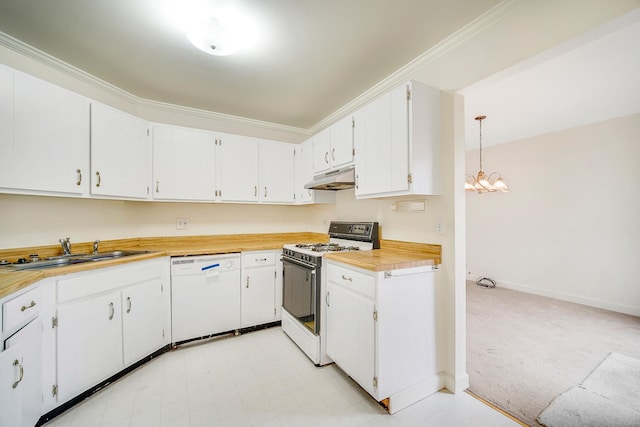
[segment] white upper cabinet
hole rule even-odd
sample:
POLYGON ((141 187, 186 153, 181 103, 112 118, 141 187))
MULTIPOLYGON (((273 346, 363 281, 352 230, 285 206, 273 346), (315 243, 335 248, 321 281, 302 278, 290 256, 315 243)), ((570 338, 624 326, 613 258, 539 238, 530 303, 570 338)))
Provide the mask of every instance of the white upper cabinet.
POLYGON ((296 203, 313 203, 313 190, 305 189, 304 186, 313 179, 314 172, 313 169, 313 141, 311 138, 296 146, 295 167, 295 199, 296 203))
MULTIPOLYGON (((14 71, 13 76, 13 140, 2 140, 3 156, 9 155, 14 165, 9 187, 18 190, 23 190, 70 195, 87 195, 89 176, 89 100, 72 92, 49 83, 14 71)), ((2 79, 6 86, 6 75, 2 79)))
POLYGON ((223 201, 234 202, 258 202, 260 186, 259 179, 259 140, 255 138, 229 134, 217 133, 217 161, 216 165, 218 198, 223 201))
POLYGON ((295 196, 295 203, 300 204, 323 203, 335 203, 336 191, 327 191, 306 189, 305 184, 309 183, 314 178, 313 163, 313 141, 311 138, 295 147, 295 186, 294 190, 295 196))
POLYGON ((352 164, 354 159, 353 132, 354 120, 352 115, 348 115, 339 121, 329 127, 324 129, 313 136, 313 166, 314 174, 322 173, 326 171, 343 167, 352 164))
POLYGON ((211 132, 175 126, 163 125, 153 125, 153 171, 152 192, 154 200, 172 200, 213 201, 216 187, 215 176, 215 141, 215 135, 211 132))
POLYGON ((0 66, 0 149, 3 153, 0 157, 0 187, 11 187, 13 182, 13 131, 13 73, 10 69, 0 66))
POLYGON ((287 143, 262 140, 260 144, 260 201, 270 203, 293 203, 295 190, 295 145, 287 143))
POLYGON ((440 94, 438 90, 414 81, 410 81, 380 96, 357 112, 355 116, 354 142, 357 155, 355 163, 356 169, 356 188, 355 193, 358 198, 415 195, 431 195, 440 193, 440 159, 439 155, 440 135, 440 94))
POLYGON ((339 168, 353 163, 354 159, 354 144, 353 140, 354 118, 352 115, 348 115, 329 127, 330 133, 331 148, 329 156, 332 168, 339 168))
POLYGON ((149 147, 148 126, 147 122, 139 118, 98 103, 91 103, 91 194, 96 195, 140 199, 147 199, 149 192, 150 175, 149 170, 149 147))

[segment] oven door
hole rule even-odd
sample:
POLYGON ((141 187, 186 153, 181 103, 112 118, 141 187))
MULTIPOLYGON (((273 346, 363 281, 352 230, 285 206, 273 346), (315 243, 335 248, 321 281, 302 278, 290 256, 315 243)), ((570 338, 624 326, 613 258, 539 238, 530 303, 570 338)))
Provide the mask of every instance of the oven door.
POLYGON ((282 256, 283 268, 283 308, 303 325, 313 333, 317 335, 320 329, 319 307, 320 299, 318 293, 320 290, 320 268, 289 258, 282 256))

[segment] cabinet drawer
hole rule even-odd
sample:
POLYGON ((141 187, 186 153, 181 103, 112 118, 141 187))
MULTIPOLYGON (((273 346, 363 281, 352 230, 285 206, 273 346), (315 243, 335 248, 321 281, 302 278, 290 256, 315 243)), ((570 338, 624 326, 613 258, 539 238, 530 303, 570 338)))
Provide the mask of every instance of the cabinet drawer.
POLYGON ((340 266, 329 264, 328 267, 328 280, 369 297, 375 298, 376 292, 376 278, 372 276, 340 266))
POLYGON ((12 299, 3 304, 3 331, 5 332, 20 324, 39 312, 42 300, 40 288, 36 288, 12 299))
POLYGON ((271 266, 275 265, 276 256, 275 252, 268 252, 264 253, 247 253, 243 254, 242 259, 243 267, 250 267, 271 266))

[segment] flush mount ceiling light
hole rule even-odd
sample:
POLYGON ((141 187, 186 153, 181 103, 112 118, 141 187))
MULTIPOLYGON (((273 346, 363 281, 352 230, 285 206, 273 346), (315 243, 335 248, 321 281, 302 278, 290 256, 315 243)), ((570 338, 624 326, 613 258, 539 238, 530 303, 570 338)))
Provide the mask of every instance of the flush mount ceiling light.
POLYGON ((479 122, 479 137, 480 147, 479 151, 480 167, 476 177, 472 175, 467 175, 465 181, 465 191, 474 191, 480 194, 488 192, 494 192, 498 191, 505 192, 509 192, 509 187, 498 172, 493 172, 487 176, 482 169, 482 122, 487 116, 481 115, 474 118, 479 122))
POLYGON ((219 9, 212 10, 189 23, 187 31, 187 37, 192 44, 200 50, 211 55, 222 56, 230 55, 252 44, 256 38, 256 25, 247 15, 231 9, 219 9))

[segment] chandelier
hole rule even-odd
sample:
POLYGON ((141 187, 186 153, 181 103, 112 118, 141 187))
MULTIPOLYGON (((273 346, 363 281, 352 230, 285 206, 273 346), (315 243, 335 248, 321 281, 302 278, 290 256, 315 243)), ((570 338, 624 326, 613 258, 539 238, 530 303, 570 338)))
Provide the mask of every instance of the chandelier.
POLYGON ((493 192, 500 191, 505 193, 509 191, 509 187, 498 172, 493 172, 487 176, 482 169, 482 121, 487 118, 485 115, 481 115, 474 118, 479 122, 480 135, 479 139, 480 143, 479 155, 480 163, 480 168, 476 176, 471 175, 467 175, 465 181, 465 191, 474 191, 480 194, 488 192, 493 192))

